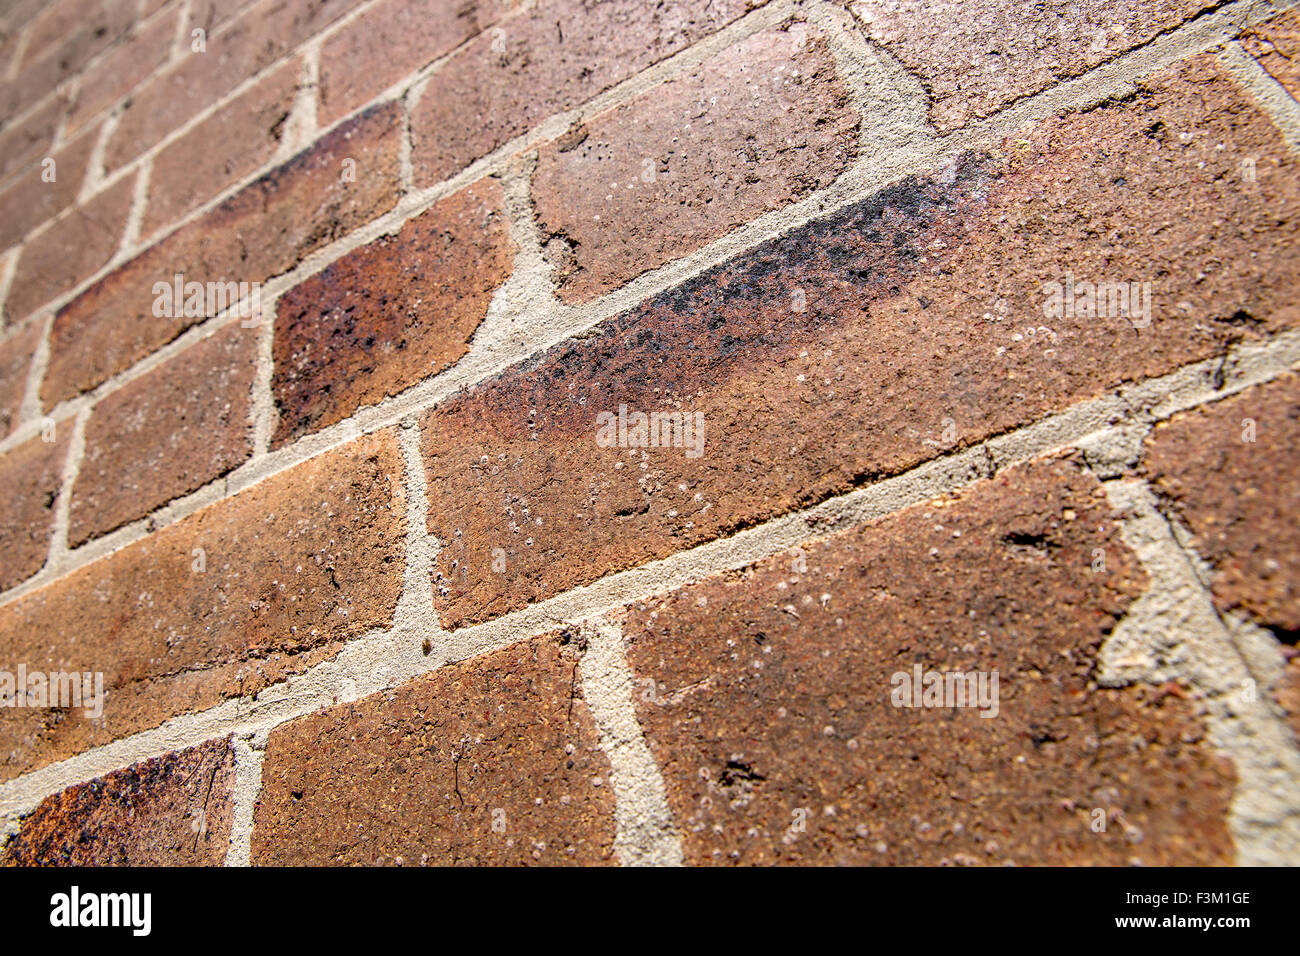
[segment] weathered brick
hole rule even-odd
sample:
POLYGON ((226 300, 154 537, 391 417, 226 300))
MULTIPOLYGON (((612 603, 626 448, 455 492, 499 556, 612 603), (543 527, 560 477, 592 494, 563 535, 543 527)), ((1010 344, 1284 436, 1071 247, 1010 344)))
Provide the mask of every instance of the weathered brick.
POLYGON ((1098 648, 1143 585, 1143 574, 1119 535, 1100 484, 1067 460, 1048 460, 1010 471, 949 496, 773 557, 745 570, 715 577, 631 609, 623 623, 629 662, 641 689, 634 702, 652 753, 660 765, 687 862, 722 864, 1224 864, 1234 855, 1227 820, 1235 780, 1231 764, 1214 752, 1205 735, 1202 706, 1181 687, 1103 689, 1095 683, 1098 648), (972 706, 908 706, 894 695, 898 685, 912 681, 928 672, 998 675, 997 693, 972 706), (1108 817, 1104 833, 1092 830, 1096 808, 1108 817), (1097 548, 1107 556, 1105 571, 1093 571, 1097 548))
POLYGON ((1294 10, 1282 14, 1246 32, 1241 39, 1242 45, 1255 60, 1295 98, 1300 98, 1300 13, 1294 10))
POLYGON ((971 156, 940 175, 910 179, 738 257, 448 401, 425 415, 423 435, 430 489, 429 529, 442 542, 435 602, 444 624, 474 622, 807 505, 1140 379, 1227 351, 1234 342, 1297 324, 1300 312, 1291 291, 1300 267, 1300 178, 1272 123, 1247 104, 1210 58, 1197 58, 1145 86, 1134 97, 1027 129, 998 156, 971 156), (1080 281, 1151 281, 1150 326, 1120 314, 1047 317, 1046 285, 1070 273, 1080 281), (599 447, 599 415, 621 407, 642 413, 674 411, 704 416, 704 445, 698 458, 681 447, 599 447), (1258 157, 1258 183, 1244 182, 1240 157, 1258 157), (1187 216, 1187 208, 1215 209, 1213 220, 1187 216))
POLYGON ((269 161, 279 147, 296 98, 301 62, 294 58, 273 70, 259 82, 162 150, 154 159, 149 184, 149 196, 142 224, 142 235, 147 237, 175 221, 269 161))
POLYGON ((510 0, 471 0, 456 5, 443 0, 385 0, 371 7, 325 42, 321 51, 319 120, 326 125, 360 107, 403 78, 448 53, 495 22, 510 5, 510 0))
POLYGON ((84 180, 91 152, 95 144, 97 133, 92 130, 57 150, 49 158, 54 161, 52 167, 42 163, 32 166, 0 193, 0 249, 12 246, 39 225, 75 203, 84 180), (52 174, 54 181, 47 181, 52 174))
POLYGON ((614 824, 608 760, 599 748, 596 727, 580 691, 578 655, 568 636, 551 634, 441 669, 396 688, 283 725, 270 734, 252 840, 252 862, 273 865, 420 864, 521 865, 595 864, 611 862, 614 824))
POLYGON ((50 405, 93 388, 178 336, 201 318, 182 315, 155 317, 153 285, 183 273, 186 282, 263 282, 296 266, 304 256, 386 212, 396 204, 400 189, 399 161, 401 122, 397 105, 389 104, 360 114, 206 213, 182 227, 106 277, 59 311, 52 330, 50 364, 42 386, 42 399, 50 405))
POLYGON ((24 245, 17 264, 12 286, 5 300, 5 314, 11 320, 20 320, 57 297, 69 292, 109 263, 120 246, 134 195, 136 175, 129 175, 74 209, 24 245))
POLYGON ((1018 0, 866 0, 848 3, 867 37, 898 57, 905 69, 920 79, 930 100, 929 118, 941 133, 991 115, 1022 98, 1082 74, 1128 50, 1134 49, 1204 12, 1208 6, 1200 0, 1080 0, 1066 4, 1038 4, 1030 8, 1018 0))
POLYGON ((762 0, 689 0, 669 5, 650 5, 634 0, 607 0, 595 4, 582 0, 542 0, 471 41, 434 72, 412 115, 413 162, 418 184, 439 182, 556 112, 572 108, 726 25, 760 4, 762 0))
POLYGON ((53 141, 59 120, 65 108, 65 104, 56 98, 18 122, 5 125, 0 131, 0 180, 5 178, 45 154, 53 141))
POLYGON ((336 654, 346 640, 391 623, 404 572, 406 512, 402 456, 391 431, 357 439, 212 505, 0 607, 0 669, 14 673, 21 662, 29 672, 102 671, 107 696, 103 722, 96 725, 76 711, 6 709, 0 715, 0 781, 90 748, 153 727, 175 715, 209 708, 226 699, 253 694, 336 654))
POLYGON ((228 740, 214 740, 192 748, 144 761, 68 789, 45 799, 33 813, 23 819, 19 831, 5 847, 0 866, 223 866, 233 823, 234 751, 228 740))
POLYGON ((1244 612, 1260 624, 1289 632, 1300 632, 1300 529, 1294 519, 1300 511, 1300 377, 1291 375, 1271 384, 1256 387, 1210 406, 1178 415, 1155 428, 1147 440, 1143 468, 1168 509, 1193 532, 1192 547, 1214 567, 1212 588, 1220 610, 1244 612))
POLYGON ((467 352, 470 339, 485 315, 495 290, 510 276, 515 248, 504 216, 502 188, 495 180, 484 180, 444 199, 404 225, 400 232, 360 247, 284 295, 277 304, 273 389, 280 415, 273 443, 280 446, 306 433, 337 422, 364 405, 372 405, 448 367, 467 352))
POLYGON ((556 273, 560 298, 567 302, 587 300, 619 287, 637 275, 698 248, 746 222, 831 183, 854 157, 859 122, 822 34, 804 23, 787 23, 736 43, 688 74, 669 81, 626 104, 591 119, 541 150, 533 187, 538 224, 556 273))
POLYGON ((137 33, 87 70, 80 80, 76 99, 68 117, 68 131, 75 131, 126 95, 139 83, 166 64, 170 59, 181 12, 180 7, 176 7, 139 29, 137 33))
POLYGON ((32 22, 23 60, 24 68, 43 57, 46 52, 57 49, 60 57, 68 62, 74 71, 90 57, 119 39, 132 25, 139 0, 102 0, 89 4, 81 0, 55 0, 32 22))
POLYGON ((110 171, 132 160, 249 78, 261 72, 357 4, 360 0, 262 0, 205 38, 205 52, 194 52, 192 42, 178 63, 140 88, 129 100, 118 125, 105 150, 105 162, 110 171))
POLYGON ((108 396, 96 406, 86 426, 85 449, 70 503, 69 543, 73 547, 145 515, 166 502, 194 490, 238 466, 252 454, 251 391, 256 371, 259 332, 235 322, 108 396))
POLYGON ((4 437, 13 431, 19 422, 22 403, 25 395, 31 362, 43 331, 41 323, 31 322, 13 329, 0 342, 0 437, 4 437))
POLYGON ((35 574, 46 563, 54 521, 56 502, 62 487, 62 472, 72 431, 72 419, 57 423, 50 433, 36 436, 0 455, 0 591, 10 588, 35 574))

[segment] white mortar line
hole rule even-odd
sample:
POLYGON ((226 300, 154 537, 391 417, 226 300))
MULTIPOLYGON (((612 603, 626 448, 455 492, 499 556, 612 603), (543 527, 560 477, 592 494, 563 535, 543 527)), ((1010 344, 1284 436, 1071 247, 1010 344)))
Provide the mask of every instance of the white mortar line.
POLYGON ((808 508, 604 578, 486 622, 447 632, 441 628, 432 604, 430 572, 438 544, 427 532, 427 487, 415 421, 404 422, 399 434, 407 469, 407 562, 403 589, 391 629, 372 631, 346 644, 338 655, 249 698, 231 699, 199 713, 181 715, 153 728, 93 749, 0 784, 0 815, 26 812, 47 795, 139 761, 218 737, 267 732, 285 721, 396 686, 449 663, 462 661, 577 622, 599 618, 627 605, 725 571, 738 569, 818 538, 963 488, 997 470, 1061 449, 1086 446, 1100 427, 1156 421, 1157 417, 1220 398, 1284 372, 1283 361, 1300 366, 1300 335, 1297 331, 1238 355, 1220 390, 1208 385, 1225 366, 1221 359, 1208 360, 1098 400, 1083 403, 1045 422, 1038 422, 808 508))
POLYGON ((229 846, 225 860, 225 867, 246 867, 251 865, 251 840, 256 803, 261 791, 262 770, 267 738, 265 731, 243 737, 235 736, 232 741, 235 757, 236 776, 230 797, 232 805, 232 820, 229 846))
POLYGON ((1190 559, 1175 539, 1168 521, 1158 510, 1149 487, 1142 481, 1127 479, 1105 483, 1111 505, 1125 513, 1120 523, 1123 540, 1136 554, 1149 579, 1148 590, 1134 602, 1098 654, 1099 681, 1106 686, 1120 686, 1139 681, 1157 684, 1180 679, 1205 695, 1209 740, 1234 761, 1238 778, 1228 820, 1240 865, 1295 865, 1300 862, 1300 752, 1293 737, 1264 696, 1190 559))
POLYGON ((599 728, 601 745, 611 764, 610 784, 615 796, 616 834, 614 848, 621 865, 683 865, 682 842, 669 808, 663 777, 642 732, 633 701, 634 676, 626 658, 621 627, 608 621, 589 621, 580 626, 589 643, 581 661, 583 695, 599 728))

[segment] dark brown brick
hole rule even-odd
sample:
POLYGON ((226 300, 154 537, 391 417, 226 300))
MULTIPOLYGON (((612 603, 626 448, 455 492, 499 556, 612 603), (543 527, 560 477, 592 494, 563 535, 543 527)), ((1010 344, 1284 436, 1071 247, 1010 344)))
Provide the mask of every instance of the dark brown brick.
POLYGON ((6 248, 15 244, 39 225, 57 215, 76 201, 86 173, 91 152, 95 144, 97 133, 92 130, 57 150, 49 158, 54 161, 52 167, 38 162, 16 178, 0 194, 0 248, 6 248), (51 174, 54 181, 46 181, 51 174))
POLYGON ((283 725, 270 734, 252 840, 253 863, 274 865, 421 864, 514 865, 597 864, 611 862, 614 824, 608 760, 599 748, 596 727, 580 691, 578 654, 566 635, 552 634, 443 668, 396 688, 283 725))
POLYGON ((847 3, 869 38, 899 58, 905 69, 920 79, 930 100, 930 119, 941 133, 993 114, 1020 99, 1084 73, 1126 51, 1140 46, 1211 8, 1200 0, 1081 0, 1067 4, 1027 6, 1018 0, 947 0, 938 4, 924 0, 865 0, 847 3))
POLYGON ((319 121, 325 126, 368 102, 405 77, 446 54, 496 21, 511 5, 511 0, 471 0, 455 4, 440 0, 384 0, 368 9, 325 42, 321 51, 319 121))
POLYGON ((538 224, 556 272, 560 298, 565 302, 586 301, 619 287, 642 272, 689 253, 759 215, 795 201, 833 181, 855 156, 859 121, 822 34, 804 23, 787 23, 736 43, 688 74, 669 81, 630 102, 591 119, 541 150, 533 187, 538 224))
POLYGON ((700 864, 1224 864, 1234 856, 1227 820, 1235 780, 1230 762, 1216 755, 1205 736, 1202 706, 1180 687, 1103 689, 1095 683, 1097 650, 1145 581, 1122 541, 1099 483, 1066 460, 1050 460, 1007 472, 950 497, 915 506, 892 516, 634 607, 624 623, 629 661, 641 690, 635 697, 638 715, 665 782, 688 862, 700 864), (917 667, 926 672, 998 673, 997 708, 895 706, 895 687, 912 679, 917 667), (1096 808, 1109 819, 1104 833, 1091 829, 1096 808), (1105 571, 1092 571, 1097 548, 1107 556, 1105 571))
POLYGON ((256 84, 163 149, 154 159, 149 184, 149 196, 142 224, 142 235, 148 237, 179 219, 237 181, 246 177, 271 159, 284 137, 297 92, 301 63, 296 58, 279 66, 256 84))
POLYGON ((398 106, 391 104, 365 112, 339 127, 288 162, 265 175, 117 269, 59 311, 52 331, 50 364, 42 388, 42 399, 50 405, 92 388, 134 364, 201 319, 192 316, 154 317, 154 284, 182 272, 186 282, 263 282, 296 266, 304 256, 386 212, 396 204, 400 189, 399 159, 401 124, 398 106), (355 179, 343 176, 353 168, 344 161, 355 163, 355 179))
POLYGON ((357 4, 360 0, 262 0, 206 37, 206 52, 193 52, 192 43, 174 66, 145 84, 129 100, 120 122, 105 148, 105 162, 109 171, 128 163, 248 79, 267 68, 357 4))
POLYGON ((144 761, 48 797, 23 823, 0 857, 1 866, 222 866, 228 850, 233 817, 234 753, 228 740, 212 740, 200 746, 144 761))
POLYGON ((137 30, 134 36, 90 67, 80 79, 76 99, 68 118, 68 131, 75 131, 126 95, 142 81, 170 61, 181 10, 176 7, 137 30))
POLYGON ((5 314, 11 320, 20 320, 56 298, 69 292, 109 263, 120 247, 134 195, 136 175, 128 175, 70 212, 25 244, 19 257, 12 285, 5 300, 5 314))
POLYGON ((252 453, 251 391, 256 371, 259 332, 234 323, 109 395, 96 406, 86 426, 85 449, 72 495, 68 541, 73 547, 145 515, 166 502, 196 489, 243 463, 252 453))
POLYGON ((1210 58, 1198 58, 1157 79, 1130 99, 1027 129, 997 155, 968 156, 948 172, 905 180, 862 202, 773 240, 456 397, 425 415, 423 432, 430 489, 429 529, 441 541, 435 602, 445 625, 475 622, 788 512, 1111 390, 1226 351, 1232 343, 1298 324, 1292 279, 1300 270, 1300 178, 1273 125, 1245 102, 1210 58), (612 448, 597 445, 598 416, 622 405, 639 412, 675 411, 704 415, 704 453, 693 459, 680 447, 612 448), (1081 280, 1151 282, 1151 325, 1139 328, 1124 314, 1047 318, 1045 285, 1069 273, 1081 280), (1258 184, 1242 182, 1240 157, 1258 157, 1258 184), (1187 216, 1188 208, 1216 210, 1213 220, 1187 216), (492 572, 498 547, 505 552, 506 572, 492 572))
POLYGON ((1217 606, 1224 611, 1242 611, 1261 624, 1285 631, 1300 632, 1300 530, 1294 518, 1300 513, 1300 377, 1292 375, 1270 384, 1259 386, 1205 408, 1180 414, 1156 427, 1147 440, 1144 470, 1167 507, 1193 531, 1193 548, 1214 567, 1213 589, 1217 606))
POLYGON ((1264 70, 1288 90, 1293 98, 1300 98, 1300 13, 1294 10, 1282 14, 1246 32, 1241 39, 1242 45, 1264 70))
POLYGON ((42 322, 31 322, 13 329, 0 342, 0 438, 10 434, 16 427, 20 419, 22 404, 26 391, 31 362, 43 330, 42 322))
POLYGON ((336 654, 345 641, 391 623, 404 572, 406 511, 402 456, 391 431, 357 439, 208 507, 0 607, 0 670, 61 671, 104 672, 105 721, 96 726, 79 712, 6 708, 0 715, 0 781, 105 743, 158 725, 172 716, 207 709, 226 699, 253 694, 336 654))
POLYGON ((0 591, 8 589, 30 577, 42 568, 48 556, 57 500, 62 488, 62 474, 72 430, 72 419, 65 419, 45 434, 36 436, 0 455, 0 591))
POLYGON ((511 274, 515 248, 504 217, 502 187, 494 180, 484 180, 447 198, 405 224, 397 235, 382 237, 354 251, 284 295, 277 304, 273 389, 280 415, 273 443, 280 446, 306 433, 336 422, 363 406, 372 405, 448 367, 467 352, 469 340, 486 314, 494 292, 511 274))
POLYGON ((597 4, 580 0, 542 0, 477 37, 434 72, 412 116, 413 160, 417 182, 424 186, 444 179, 553 114, 578 105, 632 75, 711 34, 760 4, 759 0, 687 0, 669 5, 653 5, 634 0, 606 0, 597 4))

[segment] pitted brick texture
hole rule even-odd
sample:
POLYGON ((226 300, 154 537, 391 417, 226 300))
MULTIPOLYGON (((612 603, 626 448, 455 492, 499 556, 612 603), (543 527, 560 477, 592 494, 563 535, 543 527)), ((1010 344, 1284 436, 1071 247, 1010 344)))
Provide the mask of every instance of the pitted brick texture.
POLYGON ((61 491, 63 470, 72 432, 72 419, 64 419, 43 434, 28 440, 0 455, 0 590, 8 589, 39 571, 46 561, 52 536, 56 504, 61 491))
POLYGON ((629 659, 638 683, 637 712, 664 777, 689 864, 1209 864, 1230 861, 1233 849, 1226 822, 1235 774, 1206 741, 1202 706, 1179 687, 1102 689, 1094 681, 1097 649, 1145 582, 1134 557, 1122 543, 1101 486, 1069 461, 1051 459, 1013 470, 952 497, 930 502, 632 608, 624 624, 629 659), (997 715, 984 717, 978 707, 895 707, 896 673, 912 680, 917 665, 924 672, 998 672, 997 715), (1103 833, 1091 827, 1098 808, 1108 821, 1103 833), (1107 556, 1104 572, 1093 572, 1097 549, 1107 556))
POLYGON ((271 734, 263 770, 263 790, 255 812, 253 863, 278 865, 606 864, 613 861, 613 802, 607 758, 597 745, 596 727, 580 691, 579 651, 566 632, 535 638, 436 671, 400 687, 284 725, 271 734))
POLYGON ((103 671, 106 678, 105 724, 97 727, 77 712, 25 709, 0 710, 0 781, 160 723, 173 715, 210 708, 228 698, 249 695, 334 655, 345 641, 391 623, 404 573, 406 512, 402 457, 392 433, 382 432, 353 441, 195 513, 0 608, 0 669, 14 673, 21 662, 31 671, 103 671))
POLYGON ((1243 47, 1260 65, 1265 71, 1287 89, 1293 98, 1300 98, 1300 12, 1293 10, 1278 16, 1248 31, 1241 40, 1243 47))
POLYGON ((227 740, 219 740, 136 764, 47 798, 23 823, 0 857, 1 866, 223 866, 229 845, 233 811, 231 795, 235 776, 233 749, 227 740))
POLYGON ((1031 127, 994 155, 969 155, 951 169, 916 177, 734 258, 573 340, 445 402, 422 419, 430 495, 429 530, 440 540, 434 603, 446 625, 479 621, 807 505, 1138 380, 1226 351, 1233 343, 1294 325, 1300 315, 1290 288, 1300 268, 1300 190, 1293 160, 1270 121, 1247 102, 1210 58, 1196 58, 1153 80, 1131 98, 1031 127), (629 412, 703 415, 703 445, 695 458, 682 447, 602 447, 597 440, 601 413, 616 415, 623 404, 629 412), (1115 310, 1049 317, 1047 283, 1084 281, 1150 283, 1150 324, 1115 310), (1257 156, 1257 183, 1244 181, 1240 157, 1257 156), (1187 208, 1215 209, 1214 218, 1188 217, 1187 208))
POLYGON ((70 505, 69 542, 71 547, 121 526, 237 467, 252 454, 251 392, 256 370, 258 332, 235 322, 123 387, 97 405, 86 426, 85 447, 70 505))
POLYGON ((669 81, 629 103, 587 120, 542 150, 533 183, 538 226, 555 270, 562 301, 583 301, 619 287, 642 272, 690 252, 746 222, 829 184, 854 159, 859 121, 822 34, 802 23, 787 23, 736 43, 684 76, 669 81))
POLYGON ((495 180, 484 180, 447 198, 406 223, 397 235, 382 237, 344 257, 286 294, 278 304, 274 348, 275 367, 273 390, 280 413, 274 441, 277 446, 346 417, 364 405, 373 404, 439 372, 463 356, 496 291, 512 272, 515 249, 504 214, 502 188, 495 180))

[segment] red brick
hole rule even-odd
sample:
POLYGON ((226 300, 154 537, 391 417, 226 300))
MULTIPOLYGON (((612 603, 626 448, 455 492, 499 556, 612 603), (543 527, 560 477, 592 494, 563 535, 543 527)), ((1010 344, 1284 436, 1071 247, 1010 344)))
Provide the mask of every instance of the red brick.
POLYGON ((511 274, 515 249, 505 218, 501 186, 494 180, 484 180, 443 200, 405 224, 400 232, 360 247, 284 295, 277 304, 273 389, 280 413, 273 444, 278 447, 306 433, 337 422, 363 406, 371 405, 447 368, 467 352, 470 339, 487 312, 494 293, 511 274))
POLYGON ((16 123, 5 125, 0 131, 0 179, 3 179, 44 155, 52 144, 59 120, 66 105, 57 100, 53 100, 16 123))
POLYGON ((233 748, 227 740, 214 740, 193 748, 151 759, 71 787, 47 798, 25 819, 0 858, 0 866, 222 866, 228 850, 233 819, 233 791, 236 773, 233 748))
POLYGON ((43 327, 41 322, 33 322, 10 330, 0 342, 0 438, 10 434, 16 427, 20 419, 21 409, 26 390, 31 361, 42 334, 43 327))
POLYGON ((6 248, 15 244, 40 224, 57 215, 76 201, 87 170, 90 154, 96 142, 97 132, 92 130, 56 151, 49 157, 54 163, 52 168, 53 182, 45 181, 47 167, 42 163, 32 166, 0 193, 0 248, 6 248))
POLYGON ((119 249, 134 196, 136 175, 128 175, 82 205, 77 207, 25 244, 19 257, 13 282, 5 301, 5 314, 11 320, 20 320, 54 299, 69 292, 109 263, 119 249))
POLYGON ((189 6, 187 30, 191 31, 187 35, 192 36, 192 30, 198 28, 203 29, 209 34, 215 29, 234 18, 236 14, 251 5, 252 0, 193 0, 189 6))
POLYGON ((149 198, 142 224, 142 235, 147 237, 175 221, 269 161, 281 144, 296 97, 301 64, 296 58, 279 66, 258 83, 159 152, 153 162, 149 186, 149 198))
POLYGON ((413 160, 417 182, 424 185, 443 180, 556 112, 572 108, 726 25, 760 3, 755 0, 689 0, 669 5, 650 5, 634 0, 609 0, 595 4, 580 0, 542 0, 473 40, 434 72, 412 116, 413 160))
POLYGON ((253 694, 336 654, 345 641, 391 623, 404 572, 405 502, 402 455, 390 431, 355 440, 208 507, 0 607, 0 668, 12 672, 23 662, 29 671, 102 671, 107 696, 103 721, 97 726, 78 712, 10 708, 0 715, 0 780, 11 778, 93 747, 158 725, 175 715, 207 709, 229 698, 253 694))
POLYGON ((1095 682, 1098 648, 1145 582, 1136 561, 1121 540, 1099 483, 1068 461, 1054 459, 1011 471, 966 490, 783 554, 634 607, 623 622, 629 661, 640 689, 633 699, 652 753, 661 768, 688 864, 729 864, 1224 864, 1234 857, 1227 821, 1235 781, 1231 763, 1216 754, 1205 736, 1203 706, 1180 688, 1100 688, 1095 682), (976 707, 910 707, 895 704, 896 674, 911 682, 917 666, 925 672, 998 673, 997 712, 976 707), (1109 818, 1105 832, 1092 831, 1095 808, 1109 818), (1092 571, 1096 548, 1107 554, 1106 571, 1092 571))
POLYGON ((1300 98, 1300 13, 1293 10, 1272 19, 1246 32, 1241 39, 1242 45, 1264 70, 1288 90, 1293 98, 1300 98))
POLYGON ((391 104, 365 112, 339 127, 293 159, 265 175, 99 281, 57 313, 52 332, 50 364, 42 386, 42 400, 51 405, 92 388, 136 363, 201 319, 189 315, 166 319, 153 316, 154 284, 182 272, 186 282, 263 282, 296 266, 304 256, 393 208, 399 195, 401 119, 398 108, 391 104), (355 162, 355 179, 344 182, 345 159, 355 162))
POLYGON ((90 67, 81 78, 76 99, 68 118, 68 131, 75 131, 126 95, 142 81, 170 61, 181 10, 176 7, 141 28, 128 40, 90 67))
POLYGON ((592 119, 542 149, 532 188, 539 227, 554 267, 561 301, 586 301, 621 286, 639 274, 693 251, 757 216, 790 203, 832 182, 854 157, 859 123, 822 34, 802 23, 788 23, 736 43, 686 76, 674 79, 624 105, 592 119))
POLYGON ((1168 508, 1193 531, 1193 548, 1214 567, 1213 589, 1217 606, 1224 611, 1242 611, 1261 624, 1285 631, 1300 631, 1300 530, 1294 518, 1300 513, 1300 377, 1288 376, 1275 383, 1259 386, 1205 408, 1180 414, 1156 427, 1147 440, 1144 470, 1168 508))
POLYGON ((90 3, 80 0, 55 0, 32 22, 23 60, 24 68, 42 57, 48 51, 57 50, 60 58, 68 62, 71 71, 75 72, 90 56, 117 41, 132 25, 139 0, 100 0, 90 3))
POLYGON ((72 431, 72 419, 55 424, 50 434, 36 436, 0 455, 0 591, 6 590, 30 577, 43 567, 48 556, 57 500, 62 488, 62 473, 72 431))
POLYGON ((251 393, 256 371, 259 332, 235 322, 108 396, 95 407, 86 427, 85 450, 71 500, 69 543, 73 547, 147 514, 168 501, 195 490, 243 463, 252 453, 251 393))
POLYGON ((326 41, 321 51, 319 121, 325 126, 368 102, 405 77, 446 54, 496 21, 510 5, 510 0, 470 0, 456 5, 442 0, 383 0, 365 11, 326 41))
POLYGON ((441 541, 435 602, 444 625, 479 621, 849 490, 1113 389, 1224 352, 1234 343, 1298 323, 1293 278, 1300 270, 1300 178, 1273 125, 1244 101, 1210 58, 1199 58, 1154 81, 1134 97, 1027 129, 998 156, 969 156, 945 174, 911 179, 752 250, 444 403, 424 417, 424 446, 430 486, 429 529, 441 541), (1152 281, 1151 324, 1139 329, 1125 316, 1045 318, 1043 285, 1068 273, 1089 281, 1152 281), (644 413, 673 410, 704 415, 704 455, 692 459, 682 447, 602 448, 597 443, 598 415, 621 406, 644 413), (1260 188, 1243 188, 1239 157, 1256 156, 1260 188), (506 573, 492 572, 498 547, 505 551, 506 573), (1215 209, 1212 221, 1186 215, 1188 209, 1215 209))
POLYGON ((1198 0, 1078 0, 1069 4, 1035 5, 1031 9, 1018 0, 865 0, 849 3, 867 37, 897 57, 907 71, 920 79, 930 100, 929 116, 939 132, 948 132, 977 119, 987 117, 1025 97, 1082 74, 1124 52, 1140 46, 1204 12, 1208 6, 1198 0))
POLYGON ((192 40, 178 63, 143 86, 131 97, 105 152, 105 164, 110 171, 132 160, 249 78, 261 72, 357 4, 358 0, 262 0, 206 38, 206 52, 192 52, 192 40))
POLYGON ((578 656, 567 635, 547 635, 441 669, 398 688, 283 725, 272 732, 265 759, 252 843, 253 863, 276 865, 446 865, 597 864, 611 862, 614 826, 609 763, 599 748, 596 727, 579 689, 578 656))

